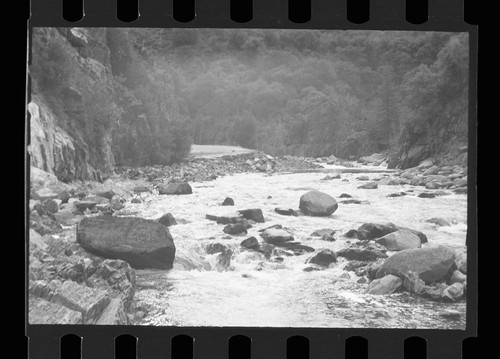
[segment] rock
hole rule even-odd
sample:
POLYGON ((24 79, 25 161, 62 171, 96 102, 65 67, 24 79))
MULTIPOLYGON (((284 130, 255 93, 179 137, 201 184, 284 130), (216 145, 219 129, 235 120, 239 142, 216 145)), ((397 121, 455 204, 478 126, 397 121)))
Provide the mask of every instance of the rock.
POLYGON ((42 203, 42 207, 43 213, 48 213, 53 214, 59 211, 59 206, 55 199, 44 199, 42 203))
POLYGON ((213 254, 223 252, 227 250, 228 248, 228 247, 220 243, 209 243, 205 248, 207 254, 213 254))
POLYGON ((167 227, 172 226, 177 224, 177 223, 174 217, 171 213, 167 213, 163 215, 158 219, 157 218, 158 223, 162 224, 167 227))
MULTIPOLYGON (((348 200, 341 201, 341 203, 346 204, 362 204, 363 202, 359 200, 355 199, 346 199, 348 200)), ((367 202, 365 201, 365 203, 369 203, 367 202)))
POLYGON ((142 203, 142 200, 139 198, 132 198, 131 201, 131 203, 136 204, 142 203))
POLYGON ((234 235, 247 234, 247 230, 245 226, 241 223, 236 223, 232 224, 228 224, 224 227, 223 232, 229 234, 234 235))
POLYGON ((378 186, 377 182, 369 182, 367 183, 357 187, 359 189, 377 189, 378 187, 378 186))
POLYGON ((226 197, 222 203, 221 205, 224 206, 234 206, 234 200, 232 198, 228 197, 226 197))
POLYGON ((217 261, 216 267, 219 271, 221 270, 225 270, 229 268, 231 259, 233 252, 229 249, 225 251, 220 253, 217 257, 216 261, 217 261))
POLYGON ((309 263, 318 265, 323 267, 327 267, 332 263, 336 263, 337 259, 337 258, 334 252, 328 249, 322 249, 317 252, 318 253, 313 254, 310 258, 307 259, 306 263, 309 263))
POLYGON ((241 242, 240 244, 242 247, 247 248, 253 250, 258 250, 260 246, 258 240, 254 237, 249 237, 241 242))
POLYGON ((458 270, 455 270, 452 274, 449 280, 449 283, 450 285, 456 283, 462 283, 466 282, 467 278, 467 275, 458 270))
POLYGON ((459 311, 451 309, 444 309, 444 310, 440 312, 440 316, 444 318, 452 320, 456 320, 460 319, 461 315, 461 314, 459 311))
POLYGON ((348 260, 367 261, 374 261, 381 258, 388 258, 387 254, 386 254, 381 251, 371 249, 361 248, 345 248, 337 251, 337 256, 343 257, 348 260))
POLYGON ((421 246, 421 241, 419 237, 411 232, 407 230, 402 229, 397 231, 390 233, 376 240, 376 242, 380 244, 385 246, 389 251, 399 251, 407 249, 420 248, 421 246))
POLYGON ((350 278, 350 274, 346 272, 343 272, 339 277, 340 279, 344 279, 349 280, 350 278))
POLYGON ((356 177, 357 180, 364 181, 368 181, 370 178, 368 176, 362 175, 364 176, 360 176, 356 177))
POLYGON ((398 181, 389 177, 387 177, 380 179, 378 182, 378 184, 383 185, 397 185, 399 184, 398 181))
POLYGON ((424 176, 433 175, 437 174, 439 171, 439 167, 437 166, 433 166, 424 171, 423 174, 424 176))
POLYGON ((318 266, 308 266, 303 269, 303 271, 308 272, 315 271, 319 271, 323 269, 324 268, 322 268, 318 266))
POLYGON ((238 213, 233 213, 235 214, 221 215, 223 216, 207 214, 205 218, 210 220, 215 221, 219 224, 225 224, 236 223, 240 222, 244 218, 238 213))
POLYGON ((418 274, 414 272, 410 271, 408 272, 407 272, 403 278, 403 286, 409 293, 416 294, 420 294, 424 291, 425 285, 425 281, 421 280, 418 274))
POLYGON ((49 188, 42 188, 31 192, 31 199, 43 201, 49 199, 56 199, 59 197, 59 193, 56 192, 49 188))
POLYGON ((432 248, 424 248, 412 249, 401 251, 388 258, 377 272, 376 277, 380 278, 388 274, 403 276, 410 271, 417 273, 422 280, 427 283, 432 283, 443 279, 450 270, 454 264, 455 254, 452 250, 446 247, 434 247, 432 248))
POLYGON ((357 230, 353 229, 350 230, 343 235, 347 238, 356 238, 362 240, 366 239, 365 238, 363 234, 357 230))
POLYGON ((450 226, 450 223, 444 219, 439 217, 434 217, 427 220, 426 221, 426 222, 436 224, 434 225, 441 226, 450 226))
POLYGON ((364 277, 362 277, 358 279, 357 282, 357 283, 362 284, 366 283, 367 281, 368 280, 364 277))
POLYGON ((355 271, 363 267, 365 267, 367 266, 366 262, 357 260, 352 260, 348 262, 344 268, 345 271, 355 271))
POLYGON ((321 179, 323 181, 331 180, 336 179, 341 179, 341 175, 340 174, 336 174, 331 176, 329 175, 328 175, 321 179))
POLYGON ((285 249, 290 250, 295 254, 293 255, 300 255, 304 254, 308 252, 314 252, 315 250, 314 248, 307 246, 303 245, 299 242, 284 242, 286 243, 282 243, 275 245, 285 249))
POLYGON ((306 215, 315 216, 328 216, 334 213, 337 209, 338 205, 335 199, 327 194, 319 191, 314 190, 309 192, 308 192, 300 197, 299 207, 306 215))
POLYGON ((405 192, 395 192, 397 193, 392 193, 387 196, 389 197, 399 197, 407 195, 405 192))
POLYGON ((195 270, 199 271, 203 270, 208 271, 212 270, 212 267, 209 262, 205 260, 203 256, 199 255, 195 252, 190 252, 180 249, 176 253, 175 259, 174 261, 173 268, 180 271, 190 271, 195 270))
POLYGON ((124 208, 125 208, 125 206, 122 201, 119 197, 116 196, 111 199, 109 204, 110 208, 114 211, 118 211, 124 208))
POLYGON ((186 182, 179 182, 181 183, 176 183, 162 184, 158 186, 159 194, 162 195, 181 195, 192 194, 192 189, 190 185, 186 182))
POLYGON ((375 279, 376 279, 376 274, 383 264, 383 261, 376 261, 367 266, 366 269, 367 270, 368 278, 372 280, 375 279))
POLYGON ((72 310, 80 312, 82 316, 82 320, 83 324, 94 324, 101 315, 110 302, 109 296, 105 291, 78 284, 69 280, 62 283, 56 290, 52 297, 51 301, 62 305, 72 310))
POLYGON ((58 199, 60 199, 62 204, 67 203, 71 197, 68 191, 67 191, 64 190, 59 193, 58 199))
POLYGON ((239 210, 238 213, 242 215, 243 218, 250 220, 252 220, 258 223, 264 223, 265 221, 261 209, 247 209, 245 210, 239 210))
POLYGON ((402 280, 398 277, 390 274, 380 278, 376 279, 369 284, 366 291, 368 294, 377 295, 391 294, 397 291, 402 285, 402 280))
POLYGON ((82 316, 81 312, 69 309, 62 305, 44 300, 43 299, 30 296, 29 301, 28 322, 31 324, 83 324, 82 316))
POLYGON ((116 193, 111 189, 102 191, 96 193, 97 196, 105 198, 109 200, 111 200, 116 193))
POLYGON ((151 192, 151 190, 148 186, 144 185, 138 185, 133 188, 133 192, 136 193, 151 192))
POLYGON ((261 243, 258 250, 261 253, 267 258, 269 258, 275 248, 273 245, 266 243, 261 243))
POLYGON ((366 223, 362 225, 358 228, 359 233, 361 233, 365 239, 370 240, 382 237, 390 233, 397 231, 398 227, 392 223, 388 222, 386 223, 366 223))
POLYGON ((466 274, 467 274, 467 252, 465 251, 461 251, 457 253, 456 254, 455 263, 458 270, 463 273, 466 274))
POLYGON ((126 325, 131 324, 125 312, 124 306, 122 301, 118 298, 113 298, 103 312, 95 324, 100 325, 126 325))
POLYGON ((453 302, 463 297, 465 292, 465 288, 463 284, 461 283, 453 283, 453 284, 445 288, 442 293, 442 299, 444 300, 453 302))
POLYGON ((422 198, 434 198, 438 195, 436 193, 428 192, 423 192, 417 195, 419 196, 417 197, 422 198))
POLYGON ((401 227, 398 229, 402 230, 406 230, 419 237, 422 244, 423 243, 427 243, 428 241, 427 236, 422 232, 412 229, 411 229, 405 227, 401 227))
POLYGON ((292 235, 286 231, 282 229, 269 228, 262 232, 261 235, 265 242, 271 244, 275 245, 280 244, 286 242, 293 241, 294 239, 292 235))
POLYGON ((467 194, 468 191, 466 187, 461 187, 463 188, 457 188, 453 189, 453 192, 457 194, 467 194))
POLYGON ((74 205, 78 210, 78 211, 83 212, 87 209, 91 209, 95 207, 97 203, 98 202, 88 201, 78 201, 80 202, 75 202, 74 205))
POLYGON ((310 236, 315 237, 322 237, 326 235, 327 236, 333 237, 336 231, 331 229, 319 229, 321 230, 316 230, 310 234, 310 236))
POLYGON ((339 197, 340 198, 352 198, 352 196, 346 193, 342 193, 339 197))
POLYGON ((99 216, 84 218, 77 226, 77 241, 87 251, 105 258, 126 260, 134 268, 148 268, 171 269, 175 255, 175 246, 168 228, 152 220, 130 217, 99 216))
POLYGON ((279 207, 275 208, 275 212, 281 215, 290 216, 294 216, 295 214, 295 210, 290 208, 286 208, 279 207))

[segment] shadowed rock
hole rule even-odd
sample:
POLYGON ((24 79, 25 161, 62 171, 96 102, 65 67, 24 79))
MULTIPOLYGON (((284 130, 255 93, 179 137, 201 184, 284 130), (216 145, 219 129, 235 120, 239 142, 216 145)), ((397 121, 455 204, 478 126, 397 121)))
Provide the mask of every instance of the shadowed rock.
POLYGON ((335 199, 329 195, 325 193, 318 191, 315 190, 308 192, 300 197, 299 207, 306 215, 315 216, 328 216, 334 213, 337 209, 338 205, 335 199))
POLYGON ((410 231, 405 229, 403 229, 390 233, 376 240, 376 242, 386 247, 390 251, 402 251, 400 250, 419 248, 421 247, 421 241, 419 237, 410 231))
POLYGON ((398 277, 390 274, 383 277, 384 278, 377 279, 371 282, 368 286, 367 290, 366 290, 368 294, 380 295, 389 294, 396 292, 402 285, 402 280, 398 277))
POLYGON ((157 220, 160 223, 168 227, 174 225, 178 224, 177 223, 175 219, 171 213, 166 213, 157 220))
POLYGON ((239 210, 238 213, 240 213, 245 219, 252 220, 258 223, 264 223, 265 221, 261 209, 248 209, 244 210, 239 210))
POLYGON ((358 232, 362 234, 365 239, 370 240, 382 237, 390 233, 397 231, 398 227, 392 223, 388 222, 389 223, 366 223, 362 225, 358 228, 358 232))
POLYGON ((223 201, 221 205, 224 206, 233 206, 234 204, 234 200, 232 198, 228 197, 226 197, 224 201, 223 201))
POLYGON ((186 182, 179 182, 181 183, 176 183, 162 184, 158 186, 159 194, 162 195, 181 195, 192 194, 192 189, 190 185, 186 182))
POLYGON ((292 235, 283 229, 269 228, 262 232, 261 235, 265 242, 271 244, 275 245, 280 244, 286 242, 293 241, 294 239, 292 235))
POLYGON ((337 260, 337 258, 334 252, 328 249, 321 249, 316 253, 311 256, 306 262, 306 263, 315 264, 324 267, 328 267, 331 263, 335 263, 337 260))
POLYGON ((380 258, 388 258, 387 254, 386 254, 381 251, 369 249, 361 248, 346 248, 338 251, 337 256, 343 257, 348 260, 367 261, 374 261, 380 258))

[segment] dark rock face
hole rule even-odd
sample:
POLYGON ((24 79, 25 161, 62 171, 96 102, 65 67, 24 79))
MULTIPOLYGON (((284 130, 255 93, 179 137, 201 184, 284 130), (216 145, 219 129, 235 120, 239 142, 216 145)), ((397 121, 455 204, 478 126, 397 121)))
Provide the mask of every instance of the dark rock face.
POLYGON ((190 185, 186 182, 181 182, 179 183, 175 183, 163 184, 158 186, 159 194, 164 195, 181 195, 192 194, 192 189, 190 185))
POLYGON ((307 261, 306 263, 316 264, 323 267, 328 267, 331 263, 335 263, 337 260, 337 258, 334 252, 328 249, 321 249, 316 253, 311 256, 307 261))
POLYGON ((388 222, 389 223, 366 223, 362 225, 358 228, 358 232, 360 232, 366 239, 370 240, 375 239, 396 231, 398 227, 392 223, 388 222))
POLYGON ((220 243, 209 243, 205 248, 206 252, 209 254, 211 254, 223 252, 227 250, 228 249, 227 246, 224 245, 220 243))
POLYGON ((390 251, 399 251, 408 249, 421 248, 421 241, 419 237, 408 230, 402 229, 397 231, 390 233, 376 240, 376 242, 386 247, 390 251))
POLYGON ((386 254, 381 251, 376 250, 372 249, 360 248, 346 248, 338 251, 337 256, 343 257, 348 260, 365 261, 374 261, 381 258, 388 258, 387 254, 386 254))
POLYGON ((233 224, 228 224, 224 227, 223 232, 229 234, 234 235, 247 234, 247 230, 244 224, 242 223, 237 223, 233 224))
POLYGON ((240 245, 245 248, 247 248, 253 250, 258 250, 260 246, 258 240, 254 237, 250 237, 242 241, 240 245))
POLYGON ((455 255, 454 251, 446 247, 436 247, 432 248, 422 248, 405 250, 397 253, 387 259, 377 272, 376 277, 380 278, 388 274, 391 274, 402 277, 408 272, 415 272, 425 283, 432 283, 443 279, 448 273, 454 264, 455 259, 455 255))
POLYGON ((347 238, 356 238, 362 240, 366 239, 365 238, 363 234, 357 230, 353 229, 350 230, 343 235, 347 238))
POLYGON ((399 197, 407 195, 405 192, 395 192, 397 193, 392 193, 387 196, 389 197, 399 197))
POLYGON ((290 216, 294 216, 295 214, 295 210, 290 208, 285 208, 277 207, 276 209, 275 207, 275 212, 281 215, 290 216))
POLYGON ((258 223, 264 223, 265 221, 261 209, 245 209, 247 210, 242 210, 238 211, 242 216, 244 218, 250 220, 252 220, 258 223))
POLYGON ((178 224, 177 223, 174 217, 171 213, 166 213, 157 220, 160 223, 168 227, 174 225, 178 224))
POLYGON ((97 216, 83 219, 77 226, 77 241, 84 249, 94 254, 111 259, 121 259, 127 262, 134 268, 140 269, 147 268, 172 269, 175 253, 175 246, 168 228, 152 220, 130 217, 97 216))
POLYGON ((301 196, 299 204, 299 208, 307 215, 314 216, 328 216, 334 213, 337 209, 338 205, 335 199, 329 195, 325 193, 319 191, 313 190, 301 196))
POLYGON ((234 200, 232 198, 228 197, 226 197, 224 201, 223 201, 221 205, 224 206, 234 206, 234 200))

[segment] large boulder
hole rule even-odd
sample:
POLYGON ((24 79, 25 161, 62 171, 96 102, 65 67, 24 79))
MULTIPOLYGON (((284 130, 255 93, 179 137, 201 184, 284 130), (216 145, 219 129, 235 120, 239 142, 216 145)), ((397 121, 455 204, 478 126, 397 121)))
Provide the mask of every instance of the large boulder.
POLYGON ((180 183, 176 183, 162 184, 158 186, 159 194, 164 195, 162 194, 169 195, 181 195, 192 194, 192 189, 190 185, 186 182, 178 182, 180 183))
POLYGON ((370 240, 382 237, 390 233, 397 231, 399 228, 392 223, 388 222, 386 223, 366 223, 362 225, 358 228, 358 232, 362 234, 365 239, 370 240))
POLYGON ((421 241, 419 237, 410 231, 405 229, 402 229, 397 231, 390 233, 378 239, 376 242, 386 247, 390 251, 399 251, 408 249, 421 248, 421 241))
POLYGON ((155 221, 132 217, 97 216, 83 219, 77 226, 77 241, 83 248, 92 253, 110 259, 121 259, 127 262, 134 268, 140 269, 147 268, 171 269, 175 255, 175 245, 167 227, 155 221))
POLYGON ((345 248, 337 251, 337 256, 343 257, 348 260, 367 261, 374 261, 380 258, 385 258, 389 257, 383 252, 375 249, 361 248, 345 248))
POLYGON ((390 294, 396 292, 402 285, 402 280, 398 277, 390 274, 380 278, 376 279, 369 284, 366 290, 368 294, 379 295, 390 294))
POLYGON ((327 194, 316 190, 308 192, 300 197, 299 207, 303 212, 304 214, 312 216, 328 216, 332 214, 336 211, 338 207, 338 203, 334 198, 327 194))
POLYGON ((244 210, 240 210, 237 212, 241 214, 243 218, 250 220, 252 220, 259 223, 264 223, 265 221, 261 209, 248 209, 244 210))
POLYGON ((455 257, 454 251, 447 247, 440 247, 412 249, 401 251, 388 258, 377 272, 376 277, 380 278, 388 274, 392 274, 403 278, 410 271, 417 273, 420 279, 427 283, 432 283, 441 280, 447 275, 454 265, 455 257))
POLYGON ((228 224, 224 227, 223 232, 232 235, 243 235, 247 234, 247 230, 244 224, 242 223, 236 223, 232 224, 228 224))
POLYGON ((293 236, 288 232, 286 230, 274 228, 269 228, 267 229, 261 233, 261 236, 264 240, 267 243, 275 245, 294 240, 293 236))
POLYGON ((253 250, 259 250, 260 246, 258 240, 254 237, 249 237, 241 242, 240 245, 245 248, 253 250))
POLYGON ((328 267, 331 263, 335 263, 337 260, 337 258, 334 252, 328 249, 322 249, 315 253, 306 261, 306 263, 315 264, 324 267, 328 267))

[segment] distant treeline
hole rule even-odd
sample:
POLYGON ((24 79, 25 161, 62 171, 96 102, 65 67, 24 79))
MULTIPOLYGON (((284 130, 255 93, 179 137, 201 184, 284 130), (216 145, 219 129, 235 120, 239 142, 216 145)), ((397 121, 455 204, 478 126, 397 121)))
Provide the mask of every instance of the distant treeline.
MULTIPOLYGON (((113 78, 112 87, 106 90, 115 106, 112 123, 115 159, 137 163, 168 163, 180 160, 186 155, 191 142, 199 144, 234 144, 262 150, 275 155, 290 154, 313 156, 335 155, 346 158, 382 151, 397 152, 410 141, 424 142, 433 153, 439 151, 445 142, 458 138, 466 138, 468 97, 468 35, 462 33, 362 31, 209 29, 106 29, 106 39, 113 78)), ((48 77, 58 75, 45 71, 48 77)))

